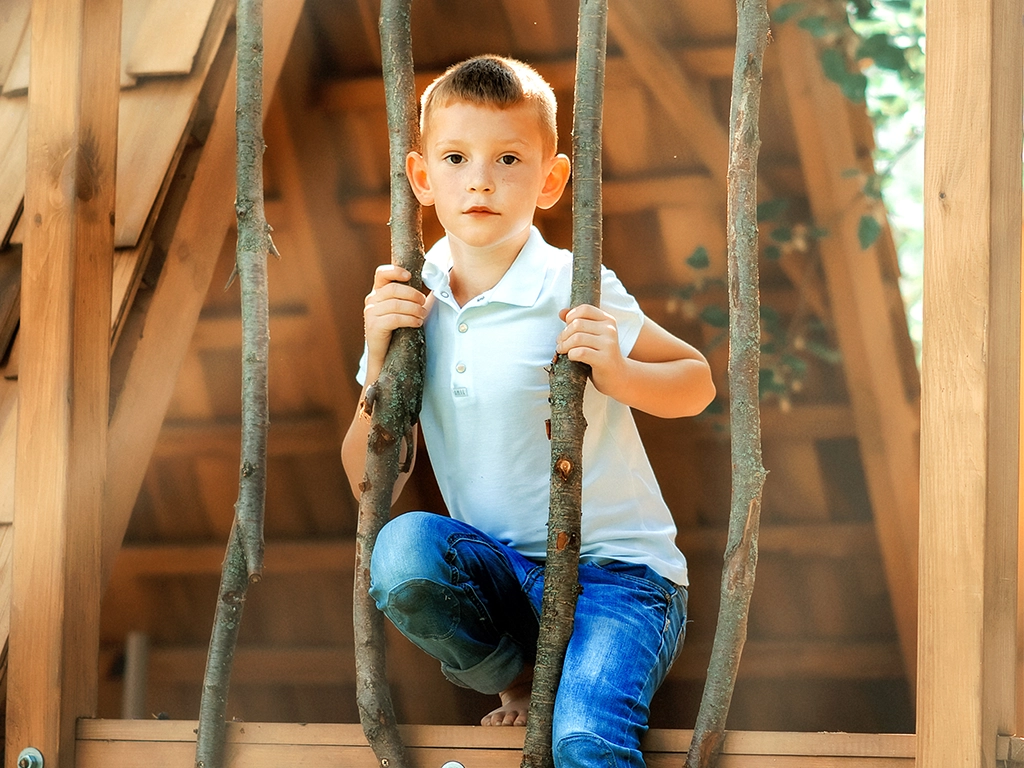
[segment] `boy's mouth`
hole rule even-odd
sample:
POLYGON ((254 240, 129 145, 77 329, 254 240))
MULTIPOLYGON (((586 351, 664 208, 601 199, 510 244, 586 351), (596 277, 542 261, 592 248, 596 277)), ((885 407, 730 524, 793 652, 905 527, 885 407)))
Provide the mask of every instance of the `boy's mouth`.
POLYGON ((495 214, 496 212, 484 206, 473 206, 464 211, 464 213, 469 214, 495 214))

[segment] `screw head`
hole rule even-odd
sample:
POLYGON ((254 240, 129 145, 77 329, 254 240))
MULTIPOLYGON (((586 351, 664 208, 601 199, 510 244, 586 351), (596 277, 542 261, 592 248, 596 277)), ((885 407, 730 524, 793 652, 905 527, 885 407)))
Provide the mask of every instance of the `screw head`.
POLYGON ((17 763, 18 768, 44 768, 44 763, 43 757, 39 750, 33 747, 26 747, 19 755, 17 763))

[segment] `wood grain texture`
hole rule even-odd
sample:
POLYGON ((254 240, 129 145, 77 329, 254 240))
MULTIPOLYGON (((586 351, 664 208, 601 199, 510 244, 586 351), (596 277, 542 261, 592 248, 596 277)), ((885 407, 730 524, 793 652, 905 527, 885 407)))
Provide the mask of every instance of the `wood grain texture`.
POLYGON ((28 23, 31 0, 7 0, 0 8, 0 92, 1 92, 13 66, 19 47, 28 27, 28 23))
POLYGON ((184 130, 191 117, 207 74, 233 12, 233 3, 217 0, 196 57, 196 65, 187 76, 149 81, 143 85, 123 92, 120 103, 120 123, 125 127, 119 138, 118 155, 118 198, 116 244, 119 248, 135 246, 164 181, 166 172, 179 146, 184 130))
POLYGON ((926 91, 925 242, 923 376, 921 456, 920 673, 917 716, 921 768, 955 765, 967 768, 993 765, 997 734, 1013 732, 1017 585, 1017 523, 1019 440, 1021 189, 1022 34, 1018 4, 1009 0, 937 0, 928 5, 929 69, 926 91))
MULTIPOLYGON (((910 768, 914 764, 915 738, 911 735, 833 734, 728 731, 720 764, 724 768, 910 768)), ((358 725, 302 725, 255 723, 229 723, 228 760, 239 768, 260 768, 287 764, 299 766, 372 764, 373 756, 358 725)), ((94 768, 145 763, 153 768, 168 768, 182 764, 192 752, 194 721, 108 721, 82 721, 79 727, 79 768, 94 768)), ((416 768, 435 768, 447 760, 459 760, 469 768, 511 768, 518 765, 525 729, 454 726, 404 726, 400 728, 409 750, 410 762, 416 768)), ((650 730, 642 743, 648 767, 667 768, 680 764, 693 732, 685 730, 650 730)))
POLYGON ((120 39, 120 0, 70 3, 39 0, 33 3, 32 86, 29 97, 29 134, 25 206, 30 223, 23 256, 20 382, 15 497, 17 529, 14 552, 8 668, 7 756, 10 765, 24 746, 35 745, 53 766, 73 764, 76 719, 96 712, 100 587, 99 540, 103 477, 105 472, 109 361, 109 320, 119 77, 117 52, 120 39))
POLYGON ((216 0, 198 0, 183 4, 174 0, 150 0, 144 17, 140 23, 130 50, 126 52, 125 72, 131 76, 185 75, 191 72, 210 19, 216 0))

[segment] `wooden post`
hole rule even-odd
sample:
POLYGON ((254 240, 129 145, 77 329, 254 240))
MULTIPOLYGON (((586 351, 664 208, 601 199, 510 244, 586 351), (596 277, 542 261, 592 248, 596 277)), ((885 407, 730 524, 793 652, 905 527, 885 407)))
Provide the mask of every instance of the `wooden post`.
POLYGON ((6 743, 6 765, 14 767, 23 748, 34 747, 43 754, 47 768, 74 765, 76 718, 95 714, 100 596, 100 516, 105 468, 109 386, 109 353, 121 8, 120 0, 34 0, 31 11, 32 43, 25 219, 27 223, 23 259, 12 613, 9 653, 9 698, 6 743))
POLYGON ((929 61, 926 95, 925 256, 919 605, 918 767, 995 768, 997 734, 1013 733, 1016 622, 1021 198, 1022 28, 1019 2, 1012 0, 931 0, 928 6, 929 61))

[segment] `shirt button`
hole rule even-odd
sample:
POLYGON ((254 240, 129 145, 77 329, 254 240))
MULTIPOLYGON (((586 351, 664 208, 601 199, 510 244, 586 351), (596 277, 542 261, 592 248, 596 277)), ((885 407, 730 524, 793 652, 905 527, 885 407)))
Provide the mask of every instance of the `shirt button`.
POLYGON ((466 366, 465 364, 460 362, 456 366, 456 371, 459 373, 464 373, 466 370, 466 366))
POLYGON ((441 295, 444 298, 449 298, 449 293, 442 290, 441 295))
POLYGON ((466 333, 468 330, 468 325, 465 323, 461 323, 458 327, 459 332, 462 333, 466 333))

